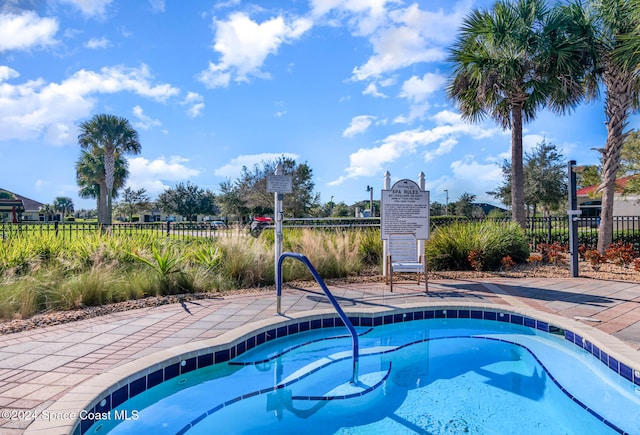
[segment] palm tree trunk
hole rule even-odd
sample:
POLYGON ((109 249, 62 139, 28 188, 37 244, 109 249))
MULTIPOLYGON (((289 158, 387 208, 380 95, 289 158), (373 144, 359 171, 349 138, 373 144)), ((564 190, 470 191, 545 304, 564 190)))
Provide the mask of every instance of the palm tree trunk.
POLYGON ((108 217, 106 214, 107 208, 107 189, 105 183, 100 183, 100 191, 98 201, 98 223, 102 225, 106 225, 108 217))
POLYGON ((522 104, 515 103, 512 108, 512 154, 511 177, 512 220, 520 224, 521 228, 525 228, 526 224, 524 201, 524 178, 523 165, 522 112, 522 104))
POLYGON ((611 66, 604 75, 604 81, 607 91, 605 106, 606 123, 608 135, 606 144, 602 154, 602 176, 603 182, 601 186, 603 191, 601 216, 598 237, 597 249, 602 253, 613 243, 613 211, 616 177, 619 167, 622 148, 626 134, 624 130, 628 122, 628 117, 633 107, 633 85, 635 81, 632 76, 618 68, 611 66))
POLYGON ((112 194, 114 182, 115 162, 115 157, 113 148, 106 148, 104 158, 106 193, 106 198, 107 200, 105 216, 106 218, 105 225, 112 225, 112 194))

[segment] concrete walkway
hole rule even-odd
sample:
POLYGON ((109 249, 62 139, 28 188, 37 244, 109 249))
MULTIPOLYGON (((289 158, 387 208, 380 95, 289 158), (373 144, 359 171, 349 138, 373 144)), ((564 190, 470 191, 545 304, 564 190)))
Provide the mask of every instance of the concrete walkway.
MULTIPOLYGON (((273 290, 250 293, 128 311, 56 326, 0 336, 0 434, 22 434, 34 421, 34 415, 47 409, 59 399, 77 386, 103 372, 163 350, 215 337, 249 323, 275 317, 276 299, 273 290)), ((562 317, 569 322, 582 323, 605 333, 599 335, 611 338, 610 348, 620 347, 633 368, 640 369, 640 284, 636 283, 585 279, 510 279, 493 278, 468 280, 440 280, 430 282, 428 296, 423 293, 424 287, 411 282, 394 285, 393 293, 382 283, 327 285, 346 311, 364 307, 402 307, 410 304, 439 305, 445 303, 498 305, 507 308, 531 309, 562 317)), ((285 314, 331 308, 320 288, 309 284, 308 288, 285 288, 282 305, 285 314)), ((42 424, 34 424, 30 430, 42 424)))

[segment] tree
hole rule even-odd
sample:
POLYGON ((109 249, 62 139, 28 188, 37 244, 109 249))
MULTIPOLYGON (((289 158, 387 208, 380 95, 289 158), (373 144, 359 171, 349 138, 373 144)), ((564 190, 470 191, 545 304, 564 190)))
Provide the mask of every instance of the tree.
POLYGON ((583 68, 602 84, 605 91, 605 111, 607 138, 604 148, 600 150, 602 157, 602 182, 599 188, 602 192, 602 208, 597 247, 600 252, 604 252, 613 241, 613 204, 616 186, 616 178, 619 171, 622 147, 628 131, 625 131, 630 114, 638 107, 640 87, 638 43, 638 20, 640 6, 636 0, 590 0, 587 4, 590 8, 578 8, 572 18, 574 23, 573 30, 578 37, 594 48, 585 60, 583 68))
POLYGON ((228 179, 220 184, 220 193, 217 197, 217 203, 221 210, 221 214, 229 218, 241 218, 249 214, 249 209, 245 206, 245 202, 242 196, 239 187, 228 179))
POLYGON ((56 212, 56 210, 54 206, 50 204, 43 204, 39 209, 39 213, 43 214, 45 219, 45 221, 51 221, 55 220, 53 218, 56 212))
POLYGON ((335 204, 332 210, 331 216, 334 217, 353 217, 355 212, 354 211, 353 207, 348 206, 345 202, 341 201, 341 202, 335 204))
POLYGON ((473 217, 474 210, 475 206, 473 204, 476 198, 476 195, 468 193, 463 193, 458 200, 458 201, 452 204, 454 211, 455 215, 460 216, 473 217))
POLYGON ((430 215, 433 216, 444 216, 446 207, 445 204, 440 203, 436 201, 434 201, 430 203, 430 215))
POLYGON ((145 189, 143 188, 136 190, 134 190, 128 187, 124 189, 121 201, 117 203, 116 207, 119 211, 121 213, 128 218, 128 222, 132 222, 134 214, 138 213, 148 208, 150 203, 150 198, 145 189))
POLYGON ((180 183, 173 189, 168 189, 161 193, 156 202, 157 206, 166 213, 173 213, 184 217, 188 220, 195 220, 198 214, 212 215, 217 214, 217 208, 215 204, 215 196, 211 191, 202 189, 195 185, 188 182, 186 183, 180 183))
MULTIPOLYGON (((100 149, 96 148, 91 150, 83 150, 76 164, 76 182, 80 188, 79 192, 79 196, 86 199, 91 198, 97 200, 97 212, 99 222, 105 222, 107 218, 106 214, 107 202, 104 165, 104 155, 100 149)), ((119 189, 124 186, 125 181, 128 177, 128 162, 117 153, 116 157, 114 171, 114 187, 112 193, 113 198, 117 197, 119 189)))
POLYGON ((533 120, 537 111, 546 106, 556 113, 563 113, 577 105, 585 94, 583 83, 586 73, 582 63, 586 49, 583 40, 573 37, 569 30, 572 23, 560 6, 549 10, 543 0, 503 0, 494 4, 493 9, 485 11, 475 10, 464 21, 458 38, 451 50, 450 60, 454 63, 454 71, 447 88, 448 96, 456 102, 464 119, 476 122, 488 116, 506 129, 511 128, 511 187, 512 219, 525 226, 525 215, 522 132, 524 123, 533 120))
POLYGON ((74 207, 73 200, 68 197, 56 197, 54 200, 52 205, 55 211, 60 211, 62 217, 61 219, 64 224, 65 215, 70 212, 74 212, 74 207))
POLYGON ((634 129, 626 138, 621 153, 621 161, 619 175, 632 177, 624 187, 622 193, 623 195, 636 194, 640 194, 640 131, 634 129))
POLYGON ((220 188, 222 192, 220 200, 223 206, 245 214, 255 215, 259 216, 273 214, 274 200, 274 194, 267 191, 267 177, 274 174, 277 165, 281 163, 283 175, 290 175, 292 179, 292 193, 284 194, 283 205, 283 213, 290 217, 301 217, 310 216, 313 209, 319 205, 319 195, 314 192, 315 185, 312 179, 312 170, 306 163, 298 164, 291 158, 283 157, 273 161, 267 161, 253 167, 251 172, 247 167, 243 167, 240 177, 233 183, 228 181, 220 184, 220 188))
POLYGON ((84 149, 98 149, 102 151, 104 164, 104 186, 106 190, 106 211, 100 224, 112 225, 112 200, 115 181, 115 164, 117 156, 127 154, 139 154, 141 149, 137 132, 131 125, 127 119, 107 114, 100 114, 94 116, 91 120, 80 123, 81 132, 78 139, 80 146, 84 149))
POLYGON ((601 165, 587 165, 580 168, 580 170, 576 173, 577 177, 577 185, 578 189, 582 188, 601 184, 602 178, 600 173, 601 165))
MULTIPOLYGON (((544 139, 529 153, 525 153, 523 161, 524 195, 526 208, 532 212, 532 216, 536 216, 538 207, 542 207, 544 214, 548 216, 551 210, 556 210, 567 197, 566 164, 562 155, 554 144, 548 144, 544 139)), ((487 193, 502 201, 505 205, 510 205, 511 193, 511 185, 510 180, 511 166, 509 161, 505 160, 501 166, 503 177, 503 184, 495 191, 487 193)))

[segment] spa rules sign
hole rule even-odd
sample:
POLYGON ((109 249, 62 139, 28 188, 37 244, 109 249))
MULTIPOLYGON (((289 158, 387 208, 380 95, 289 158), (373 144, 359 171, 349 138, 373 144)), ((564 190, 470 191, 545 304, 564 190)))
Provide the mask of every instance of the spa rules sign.
POLYGON ((382 190, 381 195, 381 237, 384 241, 389 238, 389 234, 396 233, 408 233, 415 234, 417 240, 427 240, 429 237, 429 192, 421 190, 415 182, 406 178, 395 183, 390 190, 382 190))

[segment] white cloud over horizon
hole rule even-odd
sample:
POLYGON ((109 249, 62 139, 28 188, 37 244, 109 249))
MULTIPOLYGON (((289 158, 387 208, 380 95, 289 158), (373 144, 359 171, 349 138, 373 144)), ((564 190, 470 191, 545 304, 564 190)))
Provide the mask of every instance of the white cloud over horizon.
POLYGON ((186 158, 178 156, 172 156, 168 158, 162 157, 151 160, 141 157, 128 158, 130 174, 126 184, 133 189, 137 190, 142 188, 146 189, 148 194, 153 197, 161 193, 168 188, 173 187, 164 183, 168 181, 180 182, 200 175, 201 171, 187 166, 190 160, 186 158))
POLYGON ((247 155, 241 155, 233 159, 228 163, 214 170, 215 175, 232 179, 239 177, 242 172, 242 168, 245 167, 250 170, 256 165, 259 165, 264 162, 274 161, 282 157, 293 159, 295 160, 299 158, 298 154, 284 152, 286 153, 263 153, 247 155))
POLYGON ((450 112, 445 111, 435 116, 440 119, 454 121, 450 123, 442 123, 431 129, 421 129, 406 130, 386 137, 379 146, 368 148, 361 148, 349 156, 350 165, 345 170, 346 174, 328 184, 333 186, 341 184, 347 180, 381 173, 384 165, 395 161, 401 157, 415 154, 419 148, 425 147, 439 141, 441 144, 434 150, 425 151, 424 160, 429 161, 438 156, 446 155, 452 151, 459 136, 469 136, 476 139, 491 137, 500 131, 496 128, 486 128, 479 125, 464 124, 460 119, 452 116, 450 112))

